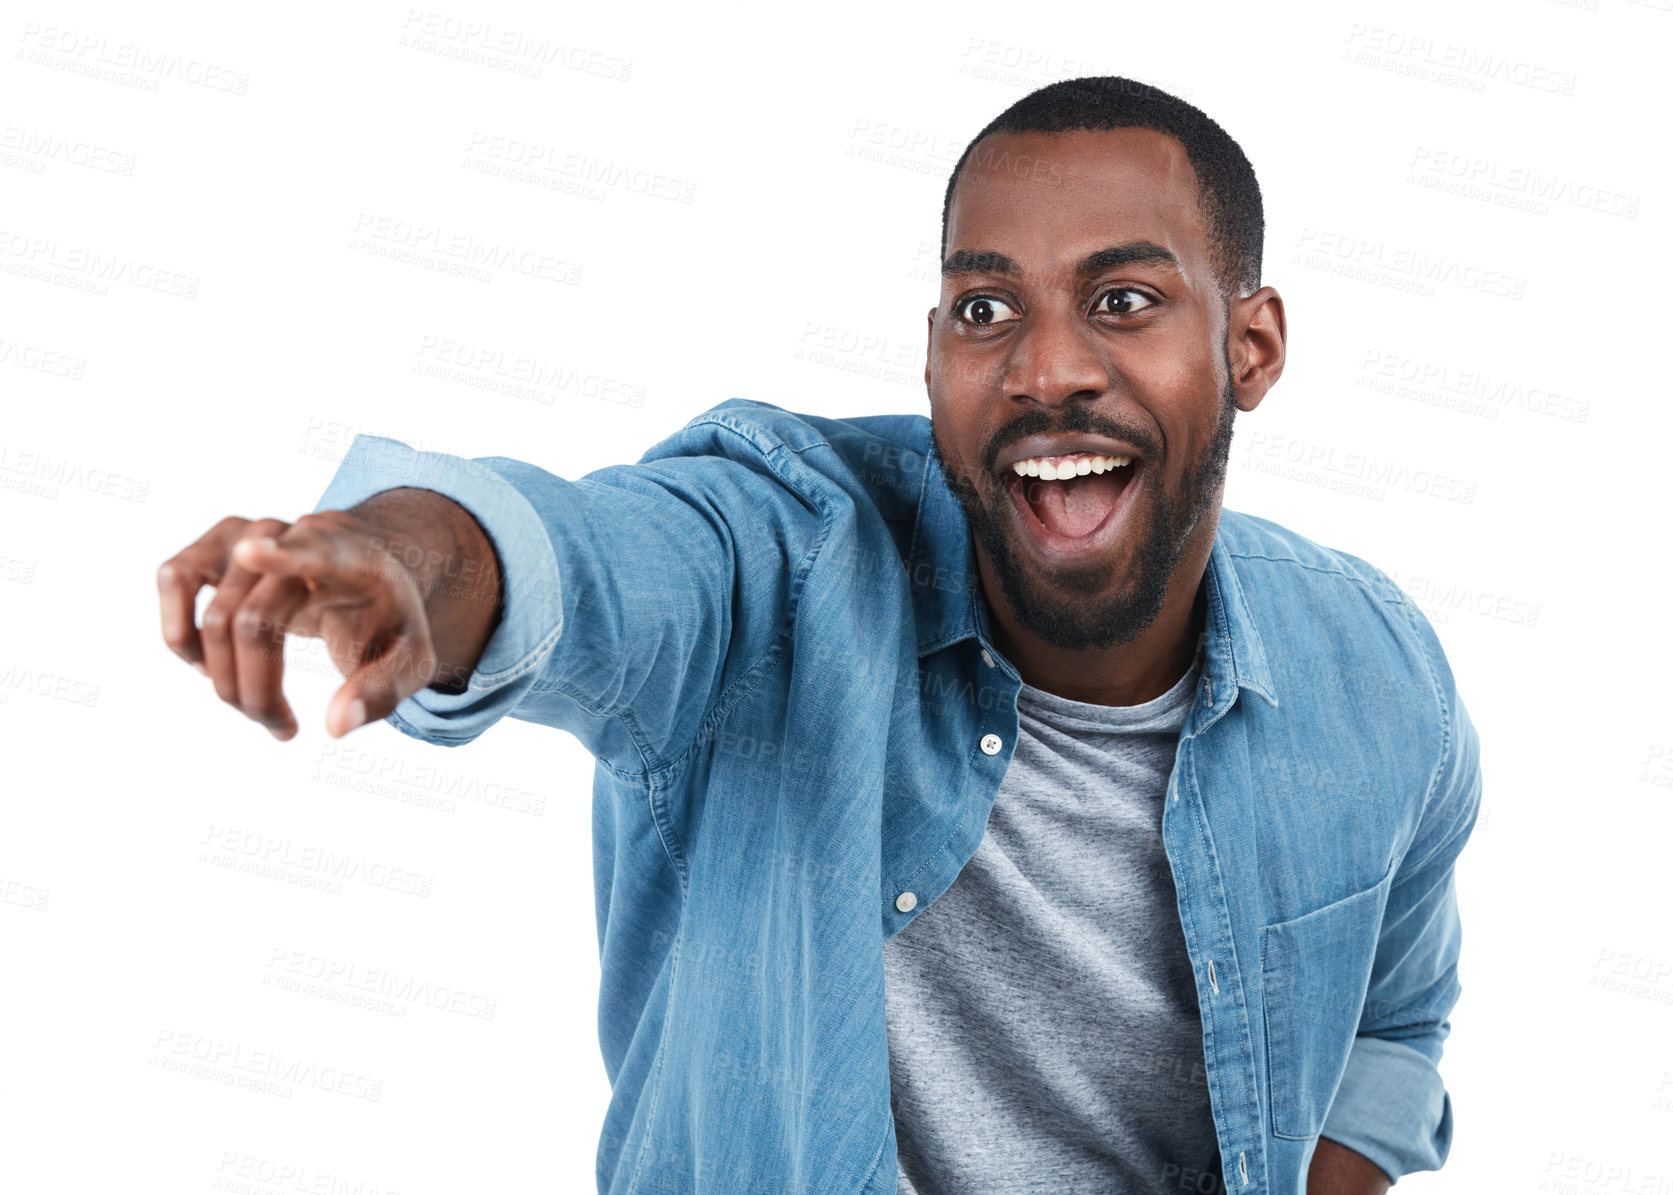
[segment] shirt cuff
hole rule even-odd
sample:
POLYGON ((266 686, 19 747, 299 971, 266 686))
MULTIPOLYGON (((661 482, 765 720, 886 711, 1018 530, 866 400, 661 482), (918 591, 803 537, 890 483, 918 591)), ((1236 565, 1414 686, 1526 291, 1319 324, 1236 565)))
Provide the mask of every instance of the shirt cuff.
POLYGON ((457 502, 475 518, 491 542, 501 565, 501 615, 463 692, 452 694, 426 688, 402 700, 387 719, 405 734, 437 745, 460 746, 473 740, 516 707, 538 678, 562 631, 563 612, 557 562, 548 531, 527 496, 488 463, 493 458, 471 459, 416 449, 394 438, 357 434, 313 512, 348 509, 376 493, 403 486, 432 490, 457 502))
POLYGON ((1320 1134, 1364 1155, 1394 1180, 1414 1171, 1440 1169, 1449 1151, 1452 1133, 1451 1101, 1435 1065, 1422 1052, 1401 1042, 1363 1035, 1355 1038, 1346 1069, 1320 1134))

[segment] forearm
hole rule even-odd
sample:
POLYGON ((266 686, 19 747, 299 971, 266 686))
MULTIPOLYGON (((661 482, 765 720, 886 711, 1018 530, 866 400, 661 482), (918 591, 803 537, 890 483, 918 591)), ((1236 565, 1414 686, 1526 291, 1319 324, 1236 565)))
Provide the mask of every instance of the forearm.
POLYGON ((414 487, 400 487, 375 494, 353 507, 353 513, 388 531, 384 547, 416 575, 424 596, 431 637, 439 666, 431 688, 448 693, 462 692, 498 622, 501 606, 501 567, 492 543, 476 520, 461 504, 435 491, 414 487))
POLYGON ((1307 1183, 1307 1195, 1384 1195, 1392 1185, 1389 1176, 1363 1155, 1328 1138, 1320 1137, 1311 1162, 1307 1183))

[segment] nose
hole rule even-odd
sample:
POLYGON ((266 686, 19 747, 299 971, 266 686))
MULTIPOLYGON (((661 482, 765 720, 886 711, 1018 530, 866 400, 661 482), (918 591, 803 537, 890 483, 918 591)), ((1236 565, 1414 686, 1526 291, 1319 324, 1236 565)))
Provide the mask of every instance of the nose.
POLYGON ((1013 339, 1004 379, 1006 396, 1015 399, 1029 399, 1050 406, 1058 406, 1070 400, 1095 398, 1107 391, 1111 384, 1111 369, 1083 315, 1076 308, 1035 308, 1013 339))

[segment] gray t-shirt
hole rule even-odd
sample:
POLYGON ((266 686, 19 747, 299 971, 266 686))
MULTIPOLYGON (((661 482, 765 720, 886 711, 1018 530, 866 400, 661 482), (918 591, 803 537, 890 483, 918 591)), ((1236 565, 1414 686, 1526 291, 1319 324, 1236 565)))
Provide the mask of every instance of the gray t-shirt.
POLYGON ((1161 839, 1163 804, 1178 742, 1200 675, 1200 660, 1165 694, 1142 705, 1119 707, 1080 703, 1025 685, 1019 694, 1020 738, 976 851, 944 894, 885 944, 886 1016, 901 1195, 1053 1195, 1223 1191, 1194 980, 1181 926, 1174 883, 1161 839))

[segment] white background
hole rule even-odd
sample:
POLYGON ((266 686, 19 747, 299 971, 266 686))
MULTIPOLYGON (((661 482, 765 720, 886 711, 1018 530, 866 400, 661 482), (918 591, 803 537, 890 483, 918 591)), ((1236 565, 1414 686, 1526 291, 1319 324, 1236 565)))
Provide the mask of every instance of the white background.
POLYGON ((1409 1191, 1673 1191, 1673 952, 1666 845, 1673 830, 1673 732, 1665 690, 1663 489, 1670 174, 1664 130, 1673 2, 1161 6, 837 5, 816 16, 714 3, 604 16, 601 6, 145 6, 38 1, 4 7, 0 80, 0 741, 0 1190, 38 1192, 242 1189, 589 1190, 607 1086, 596 1043, 597 946, 590 856, 590 757, 569 737, 510 720, 464 749, 430 748, 382 724, 331 741, 322 716, 339 679, 318 641, 291 640, 287 686, 302 732, 280 745, 165 649, 158 626, 155 567, 226 514, 292 519, 312 508, 356 430, 466 456, 516 455, 569 478, 637 456, 699 412, 735 395, 832 416, 927 410, 921 372, 944 182, 968 139, 1012 100, 1058 77, 1126 73, 1188 97, 1224 125, 1254 161, 1267 203, 1266 281, 1287 300, 1288 370, 1258 411, 1239 416, 1226 502, 1372 560, 1414 595, 1436 625, 1484 743, 1485 803, 1459 870, 1464 984, 1442 1069, 1455 1103, 1457 1139, 1446 1169, 1402 1181, 1409 1191), (349 880, 338 893, 236 868, 242 846, 352 855, 365 874, 422 876, 429 895, 349 880), (543 265, 462 277, 418 240, 435 232, 511 247, 543 265), (271 1093, 238 1086, 266 1051, 353 1079, 271 1093), (520 357, 565 380, 529 397, 494 388, 520 357), (410 987, 379 1009, 344 1002, 383 971, 410 987))

